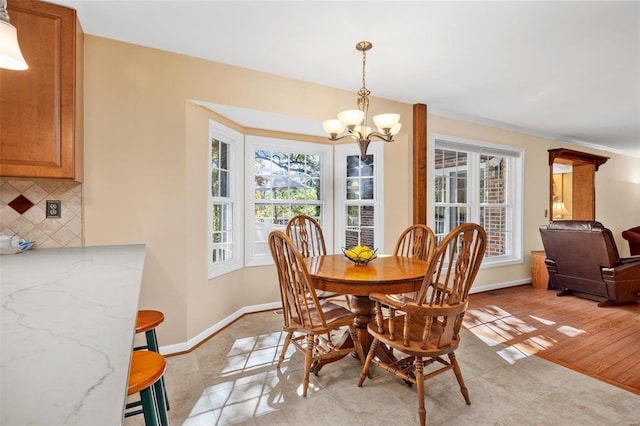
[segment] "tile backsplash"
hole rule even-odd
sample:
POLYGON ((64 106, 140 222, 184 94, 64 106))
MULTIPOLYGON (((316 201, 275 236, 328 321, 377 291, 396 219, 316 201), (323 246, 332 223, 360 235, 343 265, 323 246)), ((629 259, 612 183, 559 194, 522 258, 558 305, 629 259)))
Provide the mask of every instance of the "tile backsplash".
POLYGON ((36 241, 35 247, 58 247, 83 245, 82 226, 82 185, 79 183, 53 180, 47 181, 14 180, 3 178, 0 182, 0 232, 4 234, 17 235, 28 241, 32 240, 36 241), (46 200, 61 200, 61 213, 60 218, 46 218, 46 200))

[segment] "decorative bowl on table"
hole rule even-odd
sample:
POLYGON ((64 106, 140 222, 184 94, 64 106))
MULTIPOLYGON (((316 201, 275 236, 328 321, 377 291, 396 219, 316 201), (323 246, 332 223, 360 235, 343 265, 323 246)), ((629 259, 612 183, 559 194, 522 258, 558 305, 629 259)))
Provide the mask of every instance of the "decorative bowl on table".
POLYGON ((350 249, 342 248, 342 250, 345 256, 346 257, 357 265, 365 265, 369 262, 377 257, 377 249, 371 249, 366 246, 357 246, 350 249))

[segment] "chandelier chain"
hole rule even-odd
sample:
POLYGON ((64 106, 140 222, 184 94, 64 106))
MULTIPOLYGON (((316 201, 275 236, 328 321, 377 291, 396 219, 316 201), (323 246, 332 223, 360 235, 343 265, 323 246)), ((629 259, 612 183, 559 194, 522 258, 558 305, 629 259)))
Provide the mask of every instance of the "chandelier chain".
POLYGON ((362 83, 363 89, 366 89, 365 75, 366 59, 366 50, 363 50, 362 70, 362 83))

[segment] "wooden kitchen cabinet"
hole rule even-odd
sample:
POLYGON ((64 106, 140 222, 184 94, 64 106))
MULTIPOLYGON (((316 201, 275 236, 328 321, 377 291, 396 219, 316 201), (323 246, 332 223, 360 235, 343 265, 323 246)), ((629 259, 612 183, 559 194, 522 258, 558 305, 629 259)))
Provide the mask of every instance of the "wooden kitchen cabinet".
POLYGON ((29 0, 11 0, 7 5, 10 21, 17 29, 19 45, 29 68, 24 71, 0 69, 0 175, 4 177, 37 178, 51 178, 82 181, 83 147, 83 32, 74 9, 44 2, 29 0))

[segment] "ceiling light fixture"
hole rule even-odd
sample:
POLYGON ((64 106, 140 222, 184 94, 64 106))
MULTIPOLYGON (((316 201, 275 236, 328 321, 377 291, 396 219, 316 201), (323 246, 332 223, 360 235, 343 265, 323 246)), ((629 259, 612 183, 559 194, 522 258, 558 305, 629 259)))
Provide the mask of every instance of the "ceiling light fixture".
POLYGON ((0 68, 4 68, 12 70, 25 70, 29 67, 23 57, 18 44, 17 35, 17 30, 13 25, 9 23, 10 19, 6 7, 6 0, 0 0, 0 68))
POLYGON ((369 144, 372 138, 380 139, 386 142, 393 142, 393 138, 399 131, 401 127, 400 118, 400 114, 390 113, 380 114, 373 117, 373 120, 377 128, 377 132, 372 130, 367 125, 367 121, 370 91, 366 88, 365 79, 366 52, 372 48, 372 43, 366 41, 362 41, 356 44, 356 49, 362 52, 363 56, 362 69, 362 88, 357 92, 358 98, 357 102, 358 110, 347 110, 338 114, 338 119, 325 120, 322 124, 324 131, 330 135, 330 140, 335 141, 348 137, 354 138, 360 147, 361 159, 364 159, 369 144))

